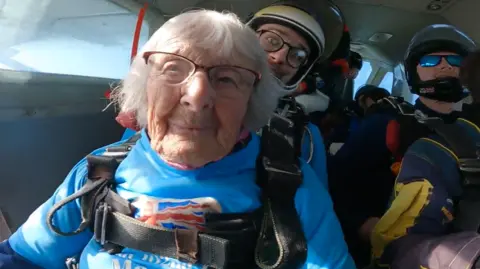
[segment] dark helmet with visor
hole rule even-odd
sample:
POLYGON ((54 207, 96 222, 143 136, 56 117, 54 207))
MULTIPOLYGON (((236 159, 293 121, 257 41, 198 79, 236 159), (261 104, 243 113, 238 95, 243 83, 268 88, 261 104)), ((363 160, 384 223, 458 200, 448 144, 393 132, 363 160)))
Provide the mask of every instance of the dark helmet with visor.
MULTIPOLYGON (((452 77, 438 78, 426 81, 421 81, 419 77, 416 69, 422 58, 429 54, 437 52, 451 52, 457 54, 462 57, 466 57, 468 54, 476 49, 476 45, 474 41, 464 33, 451 25, 443 24, 436 24, 427 27, 418 32, 411 40, 404 57, 405 72, 407 81, 410 87, 410 91, 414 94, 436 100, 450 102, 457 102, 464 97, 464 89, 458 77, 452 77)), ((461 62, 448 62, 452 65, 459 66, 461 62)))

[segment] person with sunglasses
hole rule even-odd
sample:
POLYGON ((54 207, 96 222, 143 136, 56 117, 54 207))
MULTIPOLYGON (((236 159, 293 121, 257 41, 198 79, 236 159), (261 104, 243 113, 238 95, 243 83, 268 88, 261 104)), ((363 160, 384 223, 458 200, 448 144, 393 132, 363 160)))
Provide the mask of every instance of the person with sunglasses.
MULTIPOLYGON (((404 117, 399 117, 403 112, 399 110, 397 115, 390 113, 373 113, 363 120, 356 132, 352 134, 341 149, 329 161, 329 177, 331 189, 331 194, 351 252, 359 267, 370 263, 370 253, 366 250, 371 243, 372 237, 372 232, 378 221, 382 218, 383 227, 392 223, 387 221, 391 216, 384 217, 385 212, 390 209, 391 192, 395 185, 395 179, 400 161, 396 160, 397 152, 392 152, 398 144, 402 144, 402 149, 412 143, 421 133, 410 127, 410 121, 404 122, 404 117), (400 131, 395 127, 400 121, 400 131), (347 191, 344 186, 349 186, 347 191)), ((412 109, 418 114, 427 115, 431 117, 437 117, 447 121, 454 121, 456 116, 452 112, 453 104, 464 98, 464 90, 458 78, 459 74, 459 67, 463 59, 475 46, 471 39, 450 25, 432 25, 421 31, 413 38, 406 52, 404 62, 407 80, 412 93, 420 96, 412 109)), ((388 243, 380 244, 377 236, 374 242, 374 250, 378 254, 378 249, 382 249, 388 243)), ((402 160, 402 172, 411 169, 417 169, 419 162, 410 167, 402 160)), ((391 234, 387 233, 386 238, 391 238, 391 234)), ((399 231, 395 229, 395 235, 398 236, 399 231)), ((430 168, 426 166, 421 169, 430 168)))
POLYGON ((412 39, 406 52, 404 62, 407 80, 412 93, 419 95, 414 107, 414 114, 400 116, 396 121, 389 122, 389 129, 393 135, 387 136, 387 143, 397 164, 395 171, 396 178, 392 199, 385 214, 374 222, 370 237, 373 250, 374 265, 379 267, 387 265, 392 269, 409 268, 452 268, 480 268, 478 257, 480 249, 479 220, 480 209, 478 205, 480 196, 476 187, 471 186, 470 182, 478 179, 480 174, 470 169, 470 165, 463 162, 464 154, 477 156, 480 143, 480 130, 475 123, 459 117, 453 109, 454 104, 464 98, 466 93, 459 78, 459 72, 464 58, 477 48, 475 42, 466 35, 451 25, 432 25, 421 30, 412 39))

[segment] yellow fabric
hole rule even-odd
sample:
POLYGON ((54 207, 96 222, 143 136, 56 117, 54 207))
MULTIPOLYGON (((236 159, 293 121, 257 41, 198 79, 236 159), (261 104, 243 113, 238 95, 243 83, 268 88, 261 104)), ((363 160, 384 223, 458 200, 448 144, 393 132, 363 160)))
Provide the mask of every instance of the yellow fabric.
POLYGON ((395 187, 395 198, 387 211, 376 225, 371 235, 372 250, 374 258, 379 258, 383 253, 384 249, 390 242, 403 236, 407 233, 407 229, 413 226, 417 217, 418 217, 425 206, 429 204, 430 193, 434 187, 424 178, 423 180, 405 184, 401 183, 397 183, 395 187))

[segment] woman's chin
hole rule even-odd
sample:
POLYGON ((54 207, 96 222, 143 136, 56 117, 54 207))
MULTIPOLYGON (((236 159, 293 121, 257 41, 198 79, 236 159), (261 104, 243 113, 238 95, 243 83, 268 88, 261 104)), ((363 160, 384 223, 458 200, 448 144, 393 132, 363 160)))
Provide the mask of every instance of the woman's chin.
POLYGON ((160 155, 164 160, 170 163, 177 164, 183 166, 196 168, 201 167, 213 161, 216 161, 220 157, 217 148, 219 148, 212 143, 203 142, 199 141, 198 142, 192 141, 179 140, 173 143, 164 143, 168 141, 164 141, 160 155))

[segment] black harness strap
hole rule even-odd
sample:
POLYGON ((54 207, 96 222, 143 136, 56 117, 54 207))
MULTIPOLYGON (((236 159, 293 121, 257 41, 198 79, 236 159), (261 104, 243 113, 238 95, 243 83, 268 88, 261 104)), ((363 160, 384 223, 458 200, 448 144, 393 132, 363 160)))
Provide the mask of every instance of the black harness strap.
POLYGON ((290 97, 285 97, 280 99, 279 109, 277 109, 278 115, 283 116, 281 117, 288 118, 293 124, 293 143, 296 156, 299 157, 301 156, 302 144, 305 128, 308 123, 309 118, 305 113, 300 105, 296 102, 295 98, 288 96, 290 97))
POLYGON ((432 129, 446 141, 458 158, 458 162, 459 170, 462 176, 463 184, 463 194, 459 197, 456 211, 456 216, 454 222, 454 230, 459 231, 475 231, 480 232, 480 146, 471 139, 468 133, 463 129, 454 124, 446 124, 440 119, 428 119, 423 122, 432 129))
MULTIPOLYGON (((89 171, 86 184, 77 192, 56 204, 48 213, 47 223, 51 230, 61 235, 68 236, 77 234, 90 227, 93 232, 95 240, 105 249, 112 254, 120 252, 125 247, 176 259, 193 264, 198 263, 214 268, 246 268, 254 265, 254 251, 257 234, 256 228, 259 212, 236 214, 206 214, 206 230, 202 232, 190 230, 167 230, 141 222, 132 217, 133 213, 133 208, 128 201, 116 194, 115 189, 114 174, 119 164, 126 157, 140 135, 138 134, 121 145, 109 148, 103 156, 87 155, 88 167, 89 171), (81 209, 82 221, 79 227, 73 232, 63 232, 53 225, 54 215, 61 207, 81 197, 81 209)), ((72 263, 71 259, 66 263, 72 263)))
POLYGON ((298 268, 303 265, 306 259, 307 245, 299 218, 295 206, 295 195, 298 188, 302 183, 303 177, 299 165, 298 154, 295 149, 295 139, 296 131, 293 120, 275 114, 271 119, 269 123, 262 131, 262 153, 257 160, 257 181, 263 192, 263 220, 255 252, 256 265, 263 269, 290 268, 298 268))

